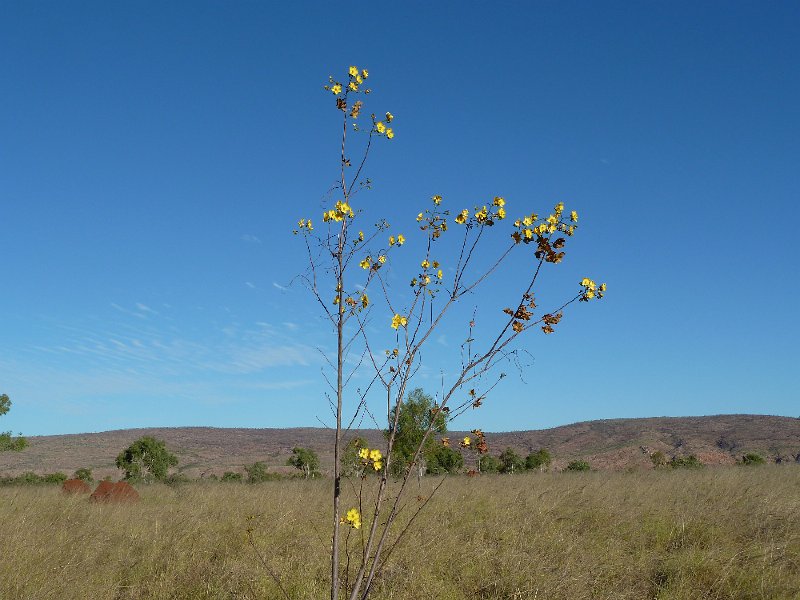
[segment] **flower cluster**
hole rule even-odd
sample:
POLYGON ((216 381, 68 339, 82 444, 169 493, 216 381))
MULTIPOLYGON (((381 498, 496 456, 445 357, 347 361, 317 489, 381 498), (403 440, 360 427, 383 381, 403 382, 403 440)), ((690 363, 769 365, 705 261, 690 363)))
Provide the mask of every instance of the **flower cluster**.
POLYGON ((443 277, 443 271, 440 267, 440 263, 437 260, 431 261, 426 258, 421 262, 422 272, 416 277, 412 278, 410 285, 413 287, 419 286, 424 287, 428 285, 433 281, 437 284, 441 284, 443 277), (435 275, 435 280, 431 278, 435 275))
POLYGON ((389 245, 390 247, 395 245, 396 244, 398 246, 402 246, 405 242, 405 238, 402 234, 398 234, 395 238, 395 236, 390 236, 389 239, 389 245))
POLYGON ((376 471, 380 471, 383 467, 383 456, 379 449, 374 449, 362 448, 359 452, 359 457, 365 466, 371 466, 376 471))
POLYGON ((349 525, 355 529, 360 529, 362 524, 362 520, 361 515, 357 508, 351 508, 346 514, 346 516, 341 518, 340 523, 349 525))
MULTIPOLYGON (((427 210, 424 212, 420 212, 417 216, 416 221, 422 223, 419 230, 426 231, 430 230, 431 237, 435 240, 439 238, 443 232, 447 232, 447 219, 446 221, 447 210, 443 214, 435 210, 433 211, 427 210)), ((439 206, 442 200, 442 196, 436 195, 431 198, 435 206, 439 206)))
POLYGON ((402 326, 406 328, 408 321, 407 317, 397 314, 396 313, 392 319, 391 326, 393 329, 397 329, 402 326))
POLYGON ((333 221, 340 222, 347 218, 354 218, 354 212, 348 203, 343 201, 337 201, 334 208, 323 213, 323 221, 326 222, 333 221))
POLYGON ((298 230, 294 230, 293 233, 296 234, 300 231, 309 232, 313 231, 313 225, 311 219, 300 219, 298 222, 298 230))
POLYGON ((580 284, 583 289, 582 290, 581 301, 588 301, 592 299, 602 299, 607 288, 605 283, 600 284, 599 287, 591 278, 583 278, 580 284))
MULTIPOLYGON (((381 120, 376 120, 375 115, 372 115, 373 121, 373 127, 375 132, 379 135, 384 135, 389 139, 393 139, 394 135, 393 129, 391 127, 387 127, 385 123, 381 120)), ((385 117, 386 123, 390 123, 394 118, 391 112, 387 112, 385 117)))
POLYGON ((495 197, 490 206, 484 205, 480 208, 476 207, 471 219, 469 209, 464 209, 455 216, 455 222, 459 224, 472 224, 492 226, 496 220, 502 220, 506 218, 505 201, 502 197, 495 197))

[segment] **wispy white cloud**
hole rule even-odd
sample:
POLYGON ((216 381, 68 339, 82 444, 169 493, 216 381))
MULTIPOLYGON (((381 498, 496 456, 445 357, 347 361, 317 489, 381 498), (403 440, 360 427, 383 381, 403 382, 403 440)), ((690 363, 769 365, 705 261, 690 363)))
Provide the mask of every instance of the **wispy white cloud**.
POLYGON ((260 238, 255 235, 251 234, 243 234, 240 239, 244 241, 244 242, 256 244, 260 244, 262 243, 260 238))
POLYGON ((288 288, 279 284, 280 283, 274 282, 271 284, 277 289, 281 291, 288 291, 288 288))
POLYGON ((249 281, 246 281, 245 284, 248 288, 252 289, 256 289, 256 285, 249 281))

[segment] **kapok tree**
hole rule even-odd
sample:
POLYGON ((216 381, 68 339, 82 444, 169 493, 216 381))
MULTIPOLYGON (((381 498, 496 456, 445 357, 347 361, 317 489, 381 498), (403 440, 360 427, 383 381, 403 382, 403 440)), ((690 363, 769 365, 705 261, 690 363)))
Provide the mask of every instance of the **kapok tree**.
POLYGON ((518 287, 505 306, 496 307, 499 319, 496 331, 482 341, 476 339, 475 320, 470 320, 467 340, 461 349, 461 363, 443 387, 435 409, 453 417, 482 404, 504 374, 491 375, 492 368, 509 357, 520 337, 534 329, 552 334, 569 304, 602 298, 607 288, 587 277, 581 280, 575 291, 548 313, 537 309, 534 293, 544 266, 563 262, 567 240, 577 231, 578 214, 559 202, 550 214, 525 213, 510 221, 504 197, 494 197, 483 205, 449 211, 440 195, 433 195, 430 204, 409 221, 422 235, 420 246, 408 249, 403 231, 390 229, 389 222, 356 203, 356 196, 372 186, 363 171, 375 142, 394 139, 393 114, 363 116, 369 71, 351 66, 343 82, 331 76, 325 89, 332 97, 342 123, 337 181, 331 189, 330 204, 323 208, 321 226, 312 218, 301 218, 294 233, 303 237, 308 256, 309 268, 301 277, 329 321, 336 340, 335 358, 328 359, 336 377, 326 377, 331 389, 330 402, 335 421, 332 505, 331 600, 368 598, 376 576, 405 531, 395 525, 415 465, 434 430, 437 419, 431 419, 394 487, 389 492, 389 475, 407 390, 421 363, 421 351, 454 308, 475 297, 505 261, 517 253, 525 253, 526 271, 517 274, 518 287), (389 430, 384 451, 364 449, 361 453, 367 470, 378 471, 381 477, 372 498, 359 500, 359 506, 342 507, 342 458, 345 432, 364 416, 375 420, 376 427, 389 430), (386 272, 397 252, 413 252, 417 266, 408 276, 409 287, 398 290, 389 284, 386 272), (359 369, 369 370, 368 385, 351 396, 356 407, 345 415, 346 386, 359 369), (373 389, 380 390, 386 422, 379 424, 366 400, 373 389), (506 240, 488 261, 480 259, 493 249, 483 250, 490 235, 500 235, 506 240), (388 347, 366 327, 369 323, 395 335, 388 347), (345 369, 349 353, 360 355, 354 368, 345 369), (355 530, 361 532, 357 544, 349 535, 355 530), (445 278, 444 256, 450 257, 445 278), (511 221, 510 228, 494 227, 511 221), (353 149, 353 135, 360 134, 353 149))

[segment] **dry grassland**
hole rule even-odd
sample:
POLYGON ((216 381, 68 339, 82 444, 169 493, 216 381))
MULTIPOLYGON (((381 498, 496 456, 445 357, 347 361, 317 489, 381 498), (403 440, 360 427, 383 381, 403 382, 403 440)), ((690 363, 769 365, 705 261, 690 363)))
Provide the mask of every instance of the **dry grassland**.
MULTIPOLYGON (((626 473, 536 474, 450 478, 428 505, 392 555, 373 598, 401 600, 438 599, 800 599, 800 467, 774 467, 626 473)), ((0 488, 0 598, 7 600, 263 598, 281 597, 247 538, 248 521, 255 526, 255 543, 270 568, 278 574, 293 599, 322 599, 327 593, 329 481, 274 481, 252 486, 244 484, 196 483, 176 487, 138 486, 143 500, 137 505, 91 506, 85 498, 65 497, 52 487, 0 488)), ((404 515, 411 515, 419 495, 429 494, 434 481, 431 477, 414 490, 404 515)), ((351 536, 352 553, 358 553, 359 535, 351 536)))

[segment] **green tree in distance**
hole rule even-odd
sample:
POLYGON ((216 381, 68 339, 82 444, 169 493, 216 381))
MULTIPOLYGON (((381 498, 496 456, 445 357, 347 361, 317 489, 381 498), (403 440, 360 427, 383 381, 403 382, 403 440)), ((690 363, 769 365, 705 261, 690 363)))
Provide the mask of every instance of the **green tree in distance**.
POLYGON ((510 447, 504 450, 499 456, 500 468, 500 473, 512 474, 521 472, 525 470, 525 461, 510 447))
POLYGON ((427 459, 427 473, 435 475, 447 474, 456 474, 463 468, 464 460, 462 454, 447 446, 441 445, 437 445, 431 452, 427 459))
POLYGON ((303 472, 306 479, 315 477, 319 475, 319 459, 316 453, 311 449, 299 447, 295 447, 292 451, 292 456, 288 459, 287 464, 303 472))
POLYGON ((153 480, 162 481, 166 479, 169 468, 178 465, 178 458, 168 451, 164 442, 149 436, 144 436, 136 441, 118 455, 116 462, 116 466, 124 471, 124 478, 130 480, 138 480, 149 481, 153 480))
POLYGON ((479 457, 479 469, 481 473, 495 473, 500 472, 501 464, 498 458, 489 454, 479 457))
POLYGON ((534 470, 545 471, 549 469, 552 461, 552 457, 549 451, 544 448, 542 448, 535 452, 531 452, 525 459, 525 468, 528 470, 534 470))
POLYGON ((402 475, 408 470, 416 452, 426 437, 421 453, 426 462, 430 460, 438 445, 433 435, 426 436, 427 431, 440 434, 446 433, 447 425, 445 413, 436 406, 432 397, 426 394, 422 388, 417 388, 409 392, 405 401, 401 406, 399 417, 395 418, 396 406, 392 408, 389 419, 390 427, 385 433, 388 439, 394 431, 394 442, 392 460, 392 472, 396 475, 402 475), (397 425, 393 427, 395 421, 397 425))
MULTIPOLYGON (((26 439, 22 437, 13 437, 10 431, 6 432, 0 433, 0 452, 5 451, 22 451, 28 444, 26 439)), ((4 415, 8 413, 12 404, 8 394, 2 394, 0 397, 0 416, 4 415)))

